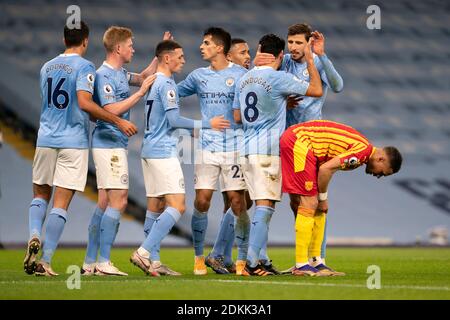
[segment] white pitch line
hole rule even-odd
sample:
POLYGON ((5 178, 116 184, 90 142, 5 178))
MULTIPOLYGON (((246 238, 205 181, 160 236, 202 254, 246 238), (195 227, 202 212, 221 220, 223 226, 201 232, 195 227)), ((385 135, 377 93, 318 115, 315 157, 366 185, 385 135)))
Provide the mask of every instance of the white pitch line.
MULTIPOLYGON (((194 283, 205 282, 234 283, 262 285, 273 285, 296 286, 328 287, 362 288, 367 288, 367 286, 365 285, 337 283, 325 283, 303 282, 270 281, 257 281, 235 280, 216 279, 204 280, 185 279, 163 280, 158 281, 190 282, 196 282, 194 283)), ((380 289, 400 289, 413 290, 436 291, 450 291, 450 287, 424 286, 393 285, 392 285, 382 285, 380 289)), ((129 280, 125 279, 121 280, 109 280, 105 281, 85 280, 82 278, 80 283, 143 283, 147 282, 150 283, 154 281, 150 280, 144 279, 140 280, 129 280)), ((45 285, 66 283, 66 280, 54 280, 46 282, 32 281, 27 280, 23 281, 17 281, 0 281, 0 285, 3 284, 45 284, 45 285)))

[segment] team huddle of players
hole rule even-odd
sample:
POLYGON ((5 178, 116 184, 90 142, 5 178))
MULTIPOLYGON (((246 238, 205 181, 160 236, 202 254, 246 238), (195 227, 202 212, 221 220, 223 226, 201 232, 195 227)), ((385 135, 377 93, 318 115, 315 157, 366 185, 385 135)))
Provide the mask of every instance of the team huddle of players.
POLYGON ((131 254, 130 261, 147 274, 154 276, 181 274, 160 261, 160 244, 185 211, 185 190, 183 174, 177 153, 178 129, 186 129, 199 140, 195 155, 195 201, 191 224, 195 254, 194 275, 207 275, 207 265, 219 274, 233 273, 244 276, 264 276, 285 273, 301 276, 319 276, 342 275, 325 264, 327 193, 328 184, 334 171, 354 169, 366 163, 366 173, 379 177, 395 173, 400 169, 402 158, 396 147, 374 148, 360 132, 343 124, 322 120, 321 112, 328 88, 339 93, 343 87, 343 80, 326 55, 324 36, 303 23, 289 27, 287 38, 289 54, 284 54, 285 40, 270 33, 261 37, 252 70, 248 45, 243 39, 233 39, 226 30, 216 27, 205 29, 200 47, 201 56, 210 66, 194 70, 181 83, 174 82, 174 74, 181 71, 185 63, 182 46, 167 31, 155 51, 155 57, 141 73, 128 72, 123 67, 134 55, 132 30, 114 26, 107 29, 102 40, 106 50, 106 59, 96 71, 92 63, 82 58, 88 47, 89 29, 83 21, 78 29, 64 28, 65 52, 43 65, 41 73, 42 110, 33 169, 33 198, 29 211, 29 240, 24 262, 24 270, 29 274, 57 276, 51 267, 51 260, 65 225, 68 207, 75 191, 84 191, 87 175, 89 147, 91 147, 97 175, 98 201, 88 229, 88 243, 82 275, 127 275, 111 263, 110 254, 128 198, 128 173, 127 152, 128 138, 137 132, 136 126, 129 121, 131 108, 145 98, 145 128, 141 155, 147 202, 147 211, 144 225, 145 241, 131 254), (277 202, 281 200, 282 192, 289 193, 292 209, 296 217, 296 265, 282 273, 276 269, 267 253, 269 226, 277 202), (204 256, 204 243, 211 200, 218 182, 224 199, 224 214, 212 252, 204 256), (180 115, 180 98, 197 94, 202 120, 194 120, 180 115), (41 232, 54 186, 53 206, 47 218, 45 242, 41 246, 41 232), (89 146, 89 117, 96 124, 89 146), (233 262, 232 249, 237 244, 237 259, 233 262), (255 210, 251 221, 248 212, 254 202, 255 210), (139 87, 135 94, 130 94, 130 85, 139 87), (42 246, 42 258, 37 258, 42 246))

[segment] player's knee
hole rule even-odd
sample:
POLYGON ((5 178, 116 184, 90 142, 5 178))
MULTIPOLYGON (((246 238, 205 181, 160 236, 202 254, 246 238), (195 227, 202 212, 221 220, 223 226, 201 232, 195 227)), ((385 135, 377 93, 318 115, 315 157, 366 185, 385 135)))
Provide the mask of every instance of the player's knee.
POLYGON ((120 201, 119 204, 119 209, 122 213, 123 212, 126 210, 127 204, 128 204, 127 199, 124 199, 120 201))
POLYGON ((108 205, 108 203, 107 199, 99 199, 97 203, 97 207, 103 211, 105 211, 108 205))
POLYGON ((125 211, 126 208, 128 203, 127 201, 127 197, 126 196, 124 197, 119 197, 116 199, 112 199, 110 202, 110 206, 120 211, 121 212, 125 211))
POLYGON ((238 214, 243 211, 244 211, 245 205, 244 201, 238 197, 233 197, 230 202, 231 202, 231 208, 233 212, 238 214))
POLYGON ((184 214, 185 210, 185 204, 181 203, 174 203, 176 204, 172 204, 169 206, 175 209, 182 215, 184 214))
POLYGON ((180 205, 178 209, 179 212, 182 216, 184 214, 185 210, 185 205, 180 205))
POLYGON ((206 199, 202 198, 197 198, 195 202, 195 207, 198 211, 205 212, 209 210, 210 205, 210 201, 206 199))

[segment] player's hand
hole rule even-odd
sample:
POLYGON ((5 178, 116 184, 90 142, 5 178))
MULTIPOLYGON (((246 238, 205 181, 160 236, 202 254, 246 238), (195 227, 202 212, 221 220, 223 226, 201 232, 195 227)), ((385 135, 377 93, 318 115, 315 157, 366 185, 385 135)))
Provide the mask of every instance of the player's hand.
POLYGON ((258 45, 258 48, 254 59, 253 62, 254 65, 257 66, 267 65, 273 63, 275 60, 275 56, 271 54, 267 53, 260 53, 261 45, 258 45))
POLYGON ((311 37, 308 42, 305 46, 305 48, 304 52, 305 58, 307 63, 314 63, 313 55, 312 52, 311 45, 313 42, 313 38, 311 37))
POLYGON ((211 128, 216 130, 220 130, 220 131, 224 129, 230 128, 230 121, 226 120, 223 115, 222 116, 218 116, 211 119, 210 122, 211 128))
POLYGON ((319 201, 318 204, 317 211, 327 213, 328 211, 328 200, 323 200, 325 201, 319 201))
POLYGON ((325 54, 325 48, 324 50, 325 44, 325 40, 323 34, 317 31, 317 30, 312 33, 312 51, 316 54, 320 56, 325 54))
POLYGON ((147 93, 149 89, 156 79, 156 74, 153 74, 144 79, 140 88, 138 91, 138 94, 142 97, 147 93))
POLYGON ((302 96, 290 95, 287 99, 287 109, 291 110, 292 109, 296 108, 303 99, 303 97, 302 96))
POLYGON ((165 33, 164 31, 163 40, 163 41, 166 40, 172 40, 174 39, 170 31, 166 31, 165 33))
POLYGON ((126 135, 129 137, 130 137, 136 134, 138 131, 137 127, 131 122, 127 120, 121 118, 117 124, 117 125, 120 131, 121 131, 126 135))

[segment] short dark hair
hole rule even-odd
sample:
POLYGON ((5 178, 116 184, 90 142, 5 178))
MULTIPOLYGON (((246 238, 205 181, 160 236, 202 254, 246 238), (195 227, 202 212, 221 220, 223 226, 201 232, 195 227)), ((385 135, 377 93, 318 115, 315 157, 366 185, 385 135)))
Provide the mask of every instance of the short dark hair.
POLYGON ((64 27, 64 41, 67 48, 76 47, 76 46, 80 46, 85 39, 89 37, 89 29, 87 25, 84 21, 80 21, 80 28, 76 28, 70 29, 66 24, 64 27))
POLYGON ((243 39, 239 38, 232 38, 231 41, 231 46, 236 45, 234 44, 246 43, 248 42, 243 39))
POLYGON ((303 23, 301 24, 297 24, 291 25, 288 29, 288 36, 293 35, 302 34, 306 35, 305 36, 306 41, 308 41, 312 34, 312 29, 310 25, 303 23))
POLYGON ((216 45, 222 45, 224 49, 224 53, 225 55, 229 52, 231 45, 231 35, 227 31, 222 28, 218 27, 210 27, 204 31, 204 36, 211 35, 212 39, 216 45))
POLYGON ((260 39, 259 43, 261 47, 260 49, 261 53, 269 53, 275 56, 276 57, 284 50, 285 46, 285 41, 281 38, 278 36, 274 34, 268 34, 264 36, 260 39))
POLYGON ((390 165, 391 169, 392 167, 393 173, 397 173, 400 169, 402 164, 402 156, 399 150, 395 147, 391 146, 388 146, 383 148, 383 149, 386 153, 389 160, 390 165))
POLYGON ((178 43, 172 40, 163 40, 157 44, 157 46, 155 50, 155 56, 159 58, 164 54, 167 52, 170 52, 176 50, 174 49, 182 48, 182 46, 178 43))

